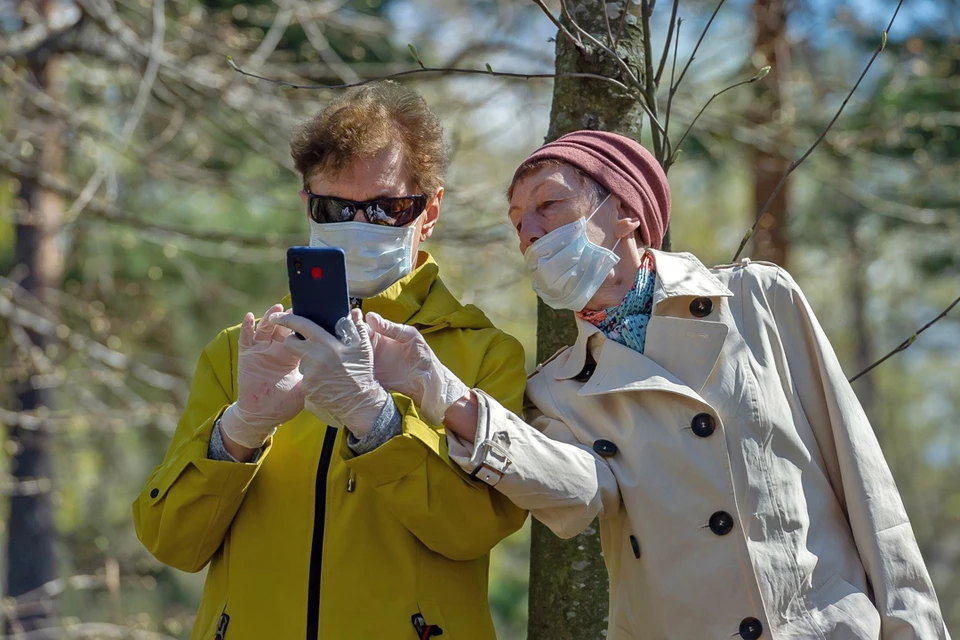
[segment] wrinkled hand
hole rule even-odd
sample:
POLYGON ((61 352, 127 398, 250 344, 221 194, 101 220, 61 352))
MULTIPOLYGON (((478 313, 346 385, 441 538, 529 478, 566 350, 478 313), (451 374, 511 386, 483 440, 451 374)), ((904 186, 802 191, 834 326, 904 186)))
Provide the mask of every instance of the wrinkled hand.
POLYGON ((238 368, 238 399, 222 415, 220 423, 224 435, 237 444, 252 449, 260 447, 279 425, 294 418, 304 408, 304 392, 301 384, 302 376, 298 368, 301 359, 283 347, 283 341, 291 332, 275 322, 283 312, 282 304, 271 306, 257 324, 252 313, 247 313, 241 326, 239 341, 238 368))
POLYGON ((373 344, 376 379, 387 389, 410 397, 429 423, 438 425, 443 423, 447 409, 459 399, 469 392, 469 388, 440 361, 419 332, 413 327, 391 322, 370 311, 366 316, 373 344))
POLYGON ((347 427, 357 437, 363 437, 378 418, 386 403, 392 401, 388 393, 375 377, 373 348, 360 311, 354 309, 349 317, 342 320, 337 329, 346 328, 342 342, 308 319, 288 313, 278 319, 277 323, 302 335, 304 340, 290 334, 282 344, 290 353, 299 357, 305 392, 305 408, 328 424, 347 427))

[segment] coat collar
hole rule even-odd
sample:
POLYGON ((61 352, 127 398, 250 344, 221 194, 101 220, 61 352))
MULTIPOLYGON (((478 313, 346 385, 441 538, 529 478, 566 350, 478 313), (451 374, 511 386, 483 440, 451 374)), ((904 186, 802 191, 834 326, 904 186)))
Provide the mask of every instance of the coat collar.
POLYGON ((645 354, 638 353, 605 337, 594 325, 577 318, 578 337, 574 345, 562 355, 554 376, 558 380, 574 378, 583 370, 589 351, 597 361, 597 368, 591 379, 580 391, 581 396, 627 390, 659 389, 699 398, 698 392, 703 388, 718 358, 728 331, 724 323, 690 318, 676 318, 657 315, 657 306, 665 300, 676 297, 699 297, 724 298, 734 295, 690 253, 669 253, 648 249, 655 257, 657 276, 654 293, 653 314, 648 330, 645 354))

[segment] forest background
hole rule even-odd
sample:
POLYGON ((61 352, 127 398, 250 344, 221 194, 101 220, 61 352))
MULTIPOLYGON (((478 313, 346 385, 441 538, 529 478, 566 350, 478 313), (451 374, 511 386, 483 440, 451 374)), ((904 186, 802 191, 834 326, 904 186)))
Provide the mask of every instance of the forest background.
MULTIPOLYGON (((535 366, 537 306, 506 216, 505 188, 516 165, 544 140, 550 120, 552 79, 501 77, 482 71, 553 74, 557 29, 537 3, 506 0, 351 0, 251 2, 232 0, 0 0, 0 433, 0 576, 52 572, 56 580, 28 593, 4 579, 0 613, 15 634, 17 618, 45 610, 76 637, 187 637, 204 577, 162 567, 138 544, 129 505, 167 447, 202 346, 248 311, 259 313, 285 293, 284 247, 307 242, 308 231, 288 150, 289 130, 340 90, 286 88, 242 75, 231 67, 292 83, 335 86, 421 68, 401 79, 423 93, 443 121, 453 155, 438 232, 429 244, 451 289, 525 344, 528 368, 535 366), (51 552, 39 560, 9 553, 18 530, 14 503, 56 523, 51 552), (24 474, 37 448, 43 473, 24 474)), ((958 0, 906 0, 875 63, 816 151, 798 167, 744 254, 776 260, 791 271, 804 289, 851 377, 906 340, 910 347, 854 382, 888 458, 953 632, 960 626, 960 333, 956 311, 911 342, 910 337, 960 296, 960 7, 958 0)), ((711 96, 772 66, 769 76, 717 96, 690 130, 669 173, 673 191, 672 250, 693 252, 707 265, 729 262, 779 176, 826 128, 877 47, 898 2, 883 0, 687 0, 677 3, 681 26, 674 39, 679 73, 710 25, 672 101, 672 138, 677 141, 711 96)), ((530 525, 494 550, 490 595, 500 638, 526 638, 530 525)), ((659 0, 649 19, 654 52, 665 48, 673 3, 659 0)), ((672 85, 665 81, 657 101, 666 105, 672 85)), ((621 2, 604 4, 616 20, 621 2)), ((642 140, 653 145, 646 123, 642 140)))

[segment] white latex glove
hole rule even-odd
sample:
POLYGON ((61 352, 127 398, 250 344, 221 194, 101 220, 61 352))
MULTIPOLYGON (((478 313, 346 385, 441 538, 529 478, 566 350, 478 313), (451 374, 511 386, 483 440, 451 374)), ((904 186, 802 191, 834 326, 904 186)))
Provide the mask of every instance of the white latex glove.
POLYGON ((223 414, 220 421, 222 432, 232 441, 246 448, 255 449, 263 445, 266 439, 275 432, 277 426, 295 417, 304 408, 304 391, 301 385, 302 376, 298 368, 300 359, 283 347, 283 341, 291 332, 275 322, 283 311, 283 305, 271 306, 256 325, 253 313, 247 313, 241 326, 239 341, 238 368, 238 398, 223 414))
POLYGON ((276 322, 304 336, 302 340, 294 335, 288 336, 282 345, 291 353, 299 357, 305 392, 305 408, 326 423, 348 428, 357 438, 363 437, 378 418, 386 403, 393 402, 389 394, 374 376, 374 355, 372 345, 360 311, 353 310, 350 316, 341 320, 337 327, 339 340, 308 319, 291 314, 284 314, 276 322))
POLYGON ((375 374, 380 383, 388 389, 410 397, 419 408, 422 415, 432 424, 442 425, 447 409, 468 392, 469 388, 439 360, 417 329, 411 326, 394 323, 385 319, 373 312, 369 312, 366 317, 374 347, 375 374))

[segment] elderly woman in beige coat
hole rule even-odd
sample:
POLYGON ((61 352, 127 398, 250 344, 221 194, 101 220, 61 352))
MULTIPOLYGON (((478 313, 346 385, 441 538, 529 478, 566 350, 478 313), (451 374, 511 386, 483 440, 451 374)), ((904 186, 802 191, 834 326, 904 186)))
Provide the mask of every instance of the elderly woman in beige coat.
POLYGON ((870 425, 805 297, 789 274, 775 265, 748 261, 707 270, 693 255, 659 252, 671 209, 666 177, 651 155, 633 140, 604 132, 575 132, 540 148, 517 170, 510 191, 510 213, 536 292, 551 306, 577 311, 578 340, 539 368, 527 385, 531 406, 525 422, 479 390, 469 390, 436 360, 416 330, 367 316, 374 335, 377 373, 383 383, 444 414, 450 456, 476 481, 492 485, 564 538, 577 535, 599 516, 604 557, 610 577, 609 640, 772 638, 843 640, 944 639, 950 636, 896 486, 870 425))

